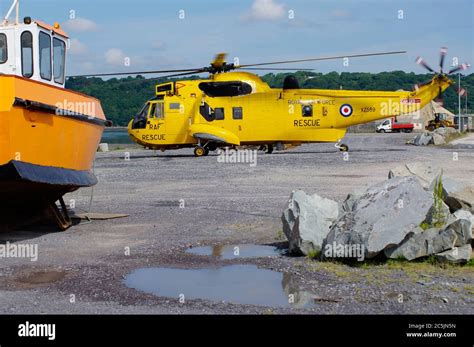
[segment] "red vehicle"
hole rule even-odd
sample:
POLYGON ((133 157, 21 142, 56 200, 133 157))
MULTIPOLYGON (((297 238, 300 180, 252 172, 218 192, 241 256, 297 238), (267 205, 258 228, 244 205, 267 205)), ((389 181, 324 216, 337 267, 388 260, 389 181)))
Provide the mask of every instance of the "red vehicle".
POLYGON ((376 131, 376 132, 380 133, 393 132, 401 132, 410 133, 412 132, 414 128, 414 124, 412 123, 403 122, 397 121, 396 117, 391 117, 393 118, 386 119, 384 122, 377 126, 376 131))

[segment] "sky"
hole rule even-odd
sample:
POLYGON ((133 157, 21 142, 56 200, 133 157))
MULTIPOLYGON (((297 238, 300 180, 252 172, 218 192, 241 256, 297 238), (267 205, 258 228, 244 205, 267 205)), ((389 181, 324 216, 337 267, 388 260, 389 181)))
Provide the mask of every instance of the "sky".
MULTIPOLYGON (((226 52, 230 63, 237 57, 239 64, 245 64, 325 56, 406 50, 405 55, 351 59, 347 65, 341 60, 295 64, 294 68, 311 68, 318 72, 373 72, 403 70, 408 72, 425 73, 414 61, 420 55, 434 68, 438 69, 440 47, 449 47, 447 66, 456 58, 461 62, 474 63, 474 0, 468 0, 296 0, 166 0, 21 0, 21 17, 28 16, 51 23, 59 22, 71 38, 68 60, 68 75, 180 68, 197 68, 209 65, 216 53, 226 52)), ((0 0, 0 10, 3 18, 12 1, 0 0)))

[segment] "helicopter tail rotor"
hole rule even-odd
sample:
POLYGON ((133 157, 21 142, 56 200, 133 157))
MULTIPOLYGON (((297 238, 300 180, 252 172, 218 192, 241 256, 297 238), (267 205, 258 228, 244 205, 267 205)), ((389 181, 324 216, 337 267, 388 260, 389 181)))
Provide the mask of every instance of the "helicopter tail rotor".
MULTIPOLYGON (((449 70, 447 74, 443 73, 444 64, 448 49, 445 47, 441 47, 440 52, 440 61, 439 65, 441 71, 437 72, 429 66, 423 58, 417 56, 416 63, 420 65, 440 79, 446 76, 459 71, 468 69, 471 65, 466 63, 456 66, 454 69, 449 70)), ((436 101, 442 104, 443 102, 443 91, 441 87, 439 89, 439 93, 438 97, 436 101)), ((419 85, 415 85, 415 90, 419 90, 419 85)))

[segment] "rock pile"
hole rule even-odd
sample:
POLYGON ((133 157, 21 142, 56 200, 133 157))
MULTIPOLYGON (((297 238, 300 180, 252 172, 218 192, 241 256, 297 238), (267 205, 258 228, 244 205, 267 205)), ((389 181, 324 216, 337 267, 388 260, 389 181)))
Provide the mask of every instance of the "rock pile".
POLYGON ((282 214, 283 230, 289 241, 290 252, 325 258, 358 258, 367 259, 378 257, 412 260, 433 255, 440 261, 464 263, 471 259, 474 221, 474 188, 442 176, 442 169, 433 166, 417 163, 411 163, 392 169, 389 174, 389 179, 370 187, 364 192, 350 195, 341 203, 315 195, 310 196, 302 191, 296 191, 291 194, 288 206, 282 214))
POLYGON ((408 141, 408 144, 419 146, 424 146, 432 144, 435 145, 442 145, 448 143, 451 139, 457 135, 457 130, 453 128, 449 127, 442 127, 437 129, 432 132, 427 132, 421 133, 416 135, 412 140, 408 141))

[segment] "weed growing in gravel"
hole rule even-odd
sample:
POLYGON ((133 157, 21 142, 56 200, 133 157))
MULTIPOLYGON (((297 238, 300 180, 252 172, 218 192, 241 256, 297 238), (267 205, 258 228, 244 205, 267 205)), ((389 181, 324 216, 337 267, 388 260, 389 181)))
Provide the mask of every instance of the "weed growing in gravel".
POLYGON ((441 227, 444 225, 446 217, 443 211, 444 200, 443 199, 443 192, 442 171, 435 183, 433 194, 434 198, 434 205, 435 211, 433 215, 432 223, 434 227, 441 227))
POLYGON ((311 259, 314 259, 319 257, 321 253, 320 251, 312 250, 308 252, 307 257, 311 259))
POLYGON ((285 235, 282 229, 280 229, 279 231, 278 229, 276 236, 276 240, 283 240, 285 239, 285 235))

